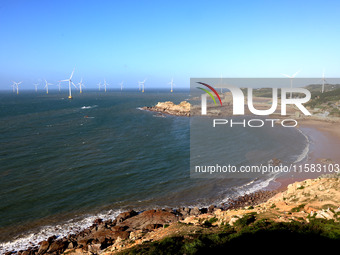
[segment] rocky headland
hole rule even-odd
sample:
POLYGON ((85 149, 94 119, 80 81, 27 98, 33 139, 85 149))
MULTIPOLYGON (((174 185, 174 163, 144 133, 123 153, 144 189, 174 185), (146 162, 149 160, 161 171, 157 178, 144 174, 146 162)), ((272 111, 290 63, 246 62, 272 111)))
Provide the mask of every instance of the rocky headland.
POLYGON ((141 108, 144 110, 146 110, 160 113, 165 114, 173 115, 178 116, 190 116, 190 103, 186 101, 182 101, 181 103, 177 105, 170 101, 165 101, 167 102, 159 102, 154 106, 150 107, 146 106, 141 108))
MULTIPOLYGON (((115 220, 105 221, 98 219, 94 221, 92 226, 78 233, 61 238, 53 236, 40 243, 40 247, 32 247, 28 250, 16 252, 20 255, 51 254, 113 254, 143 247, 152 243, 162 242, 165 238, 183 238, 195 239, 203 233, 208 236, 227 229, 238 232, 237 226, 246 219, 251 218, 247 227, 260 221, 269 221, 273 224, 283 223, 288 224, 294 222, 301 223, 304 227, 318 220, 331 221, 334 226, 340 228, 339 222, 340 216, 340 178, 335 178, 325 178, 309 179, 291 184, 283 191, 261 191, 243 196, 237 198, 219 206, 211 206, 207 208, 167 208, 137 212, 132 210, 119 214, 115 220)), ((336 239, 340 242, 340 231, 336 239)), ((6 255, 15 253, 10 251, 6 255)))

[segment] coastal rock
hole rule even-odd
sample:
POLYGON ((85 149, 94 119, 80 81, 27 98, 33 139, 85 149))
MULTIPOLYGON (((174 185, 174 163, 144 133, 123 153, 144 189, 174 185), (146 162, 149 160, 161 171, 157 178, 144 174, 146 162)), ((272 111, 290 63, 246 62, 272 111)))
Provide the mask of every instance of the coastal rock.
POLYGON ((128 219, 121 223, 119 224, 128 228, 128 230, 133 230, 142 229, 151 224, 158 224, 163 225, 167 223, 174 222, 178 220, 178 217, 173 213, 162 210, 149 210, 141 213, 136 216, 133 217, 128 219))
POLYGON ((159 228, 163 227, 163 225, 161 224, 148 224, 150 225, 146 225, 143 229, 143 231, 149 231, 159 228))
POLYGON ((138 214, 138 213, 133 210, 132 210, 125 212, 121 213, 117 216, 116 221, 118 223, 120 223, 127 219, 132 217, 138 214))
POLYGON ((67 241, 57 240, 51 244, 47 251, 47 253, 55 253, 53 252, 59 253, 63 252, 67 247, 68 246, 68 242, 67 241))
POLYGON ((211 205, 210 207, 209 205, 208 212, 208 213, 212 213, 215 209, 216 208, 215 205, 211 205))
POLYGON ((193 215, 197 216, 198 215, 201 213, 198 207, 195 207, 191 209, 190 214, 193 215))
POLYGON ((40 247, 38 251, 38 254, 41 255, 39 254, 44 254, 48 249, 50 245, 51 244, 47 241, 42 241, 40 245, 40 247))
POLYGON ((155 106, 151 107, 143 107, 142 109, 150 111, 153 111, 167 114, 179 116, 190 116, 190 109, 191 105, 187 101, 183 101, 179 104, 177 105, 170 101, 165 101, 167 102, 158 102, 155 106))

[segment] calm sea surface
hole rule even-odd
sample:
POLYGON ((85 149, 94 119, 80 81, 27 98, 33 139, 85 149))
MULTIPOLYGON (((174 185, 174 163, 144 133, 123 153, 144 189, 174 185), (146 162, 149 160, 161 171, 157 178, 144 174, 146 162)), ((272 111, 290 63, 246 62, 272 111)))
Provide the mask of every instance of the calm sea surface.
MULTIPOLYGON (((160 117, 156 113, 140 110, 139 107, 155 105, 159 101, 171 101, 178 103, 190 97, 188 91, 172 93, 153 90, 145 93, 129 92, 100 92, 92 91, 74 95, 74 100, 68 100, 66 92, 60 93, 53 91, 49 94, 30 92, 23 92, 18 95, 4 92, 0 93, 0 244, 0 252, 9 249, 21 249, 30 241, 36 243, 53 234, 63 235, 89 225, 96 217, 113 218, 121 211, 131 208, 142 209, 157 207, 202 206, 220 202, 232 196, 258 188, 266 184, 266 180, 251 181, 246 179, 233 180, 229 179, 216 180, 194 179, 190 178, 190 139, 189 118, 170 116, 160 117)), ((231 134, 229 141, 239 147, 233 149, 232 157, 243 157, 249 150, 249 144, 239 143, 231 139, 239 139, 240 135, 231 134)), ((294 140, 300 152, 305 146, 305 136, 296 134, 294 140)), ((266 149, 266 142, 269 134, 257 130, 256 136, 266 149)), ((283 151, 284 147, 278 145, 270 150, 271 156, 283 151)), ((287 156, 295 154, 291 152, 285 152, 287 156)))

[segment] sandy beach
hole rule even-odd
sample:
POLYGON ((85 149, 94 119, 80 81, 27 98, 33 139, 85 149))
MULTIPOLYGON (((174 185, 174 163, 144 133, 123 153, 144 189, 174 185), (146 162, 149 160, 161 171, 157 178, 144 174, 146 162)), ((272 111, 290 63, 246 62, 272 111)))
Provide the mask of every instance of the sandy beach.
MULTIPOLYGON (((334 118, 308 117, 310 118, 304 118, 298 119, 298 127, 308 138, 310 140, 308 156, 300 163, 309 164, 340 164, 340 153, 339 149, 340 145, 340 118, 334 118)), ((290 174, 281 176, 274 181, 281 183, 280 184, 279 190, 285 189, 288 185, 297 181, 301 181, 306 179, 315 178, 325 173, 324 172, 320 173, 315 172, 313 173, 309 172, 309 173, 304 172, 302 173, 290 173, 290 174)))

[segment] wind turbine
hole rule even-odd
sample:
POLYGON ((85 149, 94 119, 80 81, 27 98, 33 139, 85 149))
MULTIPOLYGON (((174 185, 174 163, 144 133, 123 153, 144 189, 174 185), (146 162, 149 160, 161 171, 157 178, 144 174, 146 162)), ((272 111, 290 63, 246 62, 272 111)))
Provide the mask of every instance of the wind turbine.
POLYGON ((34 83, 35 88, 35 92, 37 92, 37 86, 40 84, 38 83, 34 83))
POLYGON ((139 85, 139 89, 140 91, 142 86, 142 93, 144 93, 144 86, 146 79, 145 80, 141 82, 139 81, 138 80, 139 85))
POLYGON ((68 98, 71 99, 72 99, 71 88, 71 82, 72 84, 75 88, 77 88, 75 84, 73 83, 71 79, 72 79, 75 69, 74 68, 69 79, 62 80, 59 82, 67 82, 68 80, 69 84, 69 94, 68 98))
POLYGON ((79 85, 80 93, 82 93, 82 87, 85 87, 82 81, 82 77, 81 80, 77 85, 79 85))
POLYGON ((14 82, 13 80, 13 86, 12 84, 13 88, 13 92, 15 87, 16 87, 17 94, 19 94, 19 89, 17 88, 19 88, 18 84, 19 86, 22 82, 23 81, 19 82, 14 82))
POLYGON ((107 85, 109 85, 104 78, 104 89, 106 93, 107 89, 107 85))
POLYGON ((101 89, 101 82, 100 82, 97 84, 100 92, 101 89))
MULTIPOLYGON (((292 86, 290 86, 292 90, 293 84, 293 78, 301 71, 297 71, 296 73, 290 76, 286 74, 282 74, 282 75, 287 77, 290 78, 290 85, 292 86)), ((292 98, 292 92, 290 92, 290 98, 292 98)))
POLYGON ((46 84, 44 88, 46 88, 46 94, 48 94, 48 86, 50 85, 54 85, 50 83, 48 83, 45 79, 45 84, 46 84))
POLYGON ((172 82, 167 83, 171 85, 171 92, 173 92, 173 87, 175 84, 173 82, 173 77, 171 81, 172 82))
POLYGON ((14 81, 12 85, 11 85, 13 93, 15 93, 15 85, 14 81))
POLYGON ((59 93, 61 90, 61 82, 59 81, 57 85, 58 87, 59 93))
POLYGON ((223 80, 222 75, 221 73, 220 81, 218 85, 222 87, 217 87, 215 88, 220 88, 221 90, 221 94, 223 94, 223 85, 222 78, 223 80))
POLYGON ((123 90, 123 82, 124 84, 123 80, 119 85, 120 85, 121 91, 123 90))
POLYGON ((320 92, 324 93, 325 86, 325 82, 327 82, 325 78, 325 72, 323 69, 323 73, 321 81, 322 81, 322 91, 320 92))

